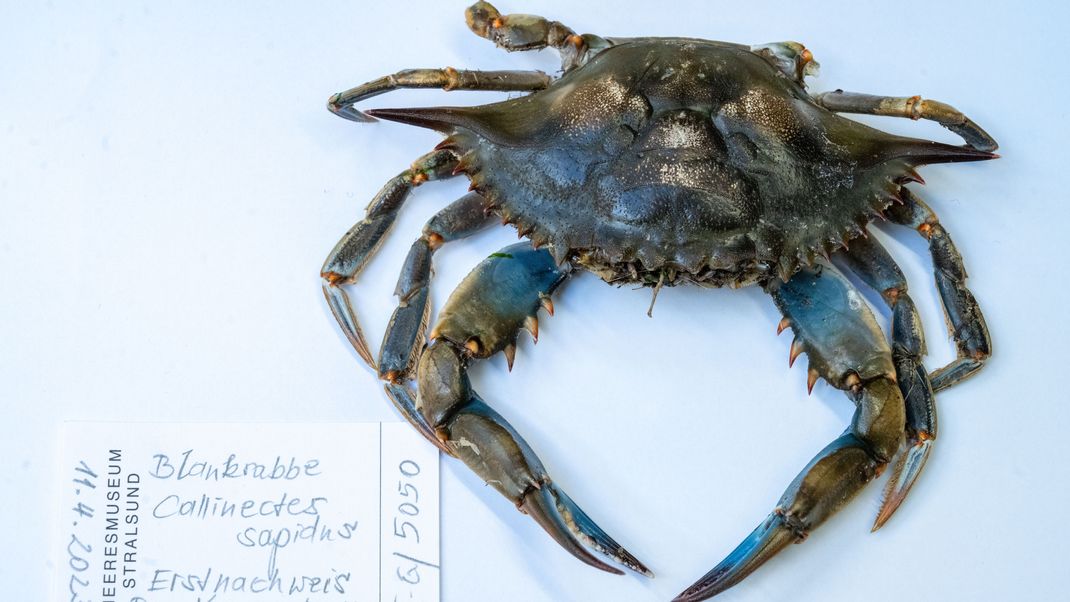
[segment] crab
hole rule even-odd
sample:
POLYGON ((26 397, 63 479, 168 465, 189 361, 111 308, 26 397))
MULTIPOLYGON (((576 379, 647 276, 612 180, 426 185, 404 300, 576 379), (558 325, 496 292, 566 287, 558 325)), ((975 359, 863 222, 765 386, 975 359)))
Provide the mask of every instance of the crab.
POLYGON ((982 128, 950 105, 917 97, 886 97, 846 92, 808 93, 803 80, 818 69, 810 51, 795 41, 752 46, 687 38, 611 38, 576 33, 561 23, 530 15, 503 15, 487 2, 478 2, 465 11, 469 29, 508 51, 557 48, 563 72, 556 78, 537 71, 404 70, 331 96, 328 109, 357 123, 388 120, 437 130, 445 139, 386 184, 327 257, 321 272, 327 304, 357 353, 379 375, 394 406, 429 442, 467 465, 579 560, 605 571, 623 573, 615 564, 651 577, 649 569, 600 528, 550 477, 537 456, 517 431, 473 390, 467 372, 473 362, 502 352, 511 370, 520 330, 538 339, 538 310, 553 314, 552 294, 574 272, 589 270, 611 284, 660 288, 688 284, 710 287, 761 285, 783 315, 776 331, 793 330, 789 364, 805 352, 810 390, 819 378, 844 391, 857 408, 848 429, 819 452, 789 486, 773 510, 724 560, 677 597, 676 602, 704 600, 728 589, 792 543, 799 543, 888 466, 892 469, 873 529, 883 526, 905 499, 932 451, 937 432, 934 394, 977 373, 991 353, 990 337, 956 247, 933 211, 906 185, 923 182, 917 166, 992 159, 998 144, 982 128), (395 292, 400 300, 374 359, 346 291, 375 252, 412 189, 428 181, 463 175, 471 181, 470 192, 431 217, 405 259, 395 292), (866 232, 875 219, 914 229, 928 241, 937 286, 958 358, 931 373, 922 364, 925 347, 920 320, 903 274, 890 254, 866 232), (444 244, 469 236, 495 220, 514 226, 525 241, 505 248, 482 261, 451 294, 427 334, 432 254, 444 244), (506 91, 527 94, 483 106, 357 110, 356 102, 399 88, 506 91), (893 135, 844 118, 842 112, 933 120, 962 137, 965 147, 893 135), (878 293, 892 315, 890 343, 847 273, 878 293))

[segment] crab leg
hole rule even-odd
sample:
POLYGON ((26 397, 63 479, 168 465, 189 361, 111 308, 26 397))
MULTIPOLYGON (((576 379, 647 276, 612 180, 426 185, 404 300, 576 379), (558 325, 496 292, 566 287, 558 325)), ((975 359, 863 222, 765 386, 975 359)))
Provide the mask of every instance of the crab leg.
POLYGON ((400 303, 392 316, 381 347, 378 364, 379 377, 391 383, 397 383, 400 379, 408 377, 422 343, 427 324, 428 298, 428 288, 431 276, 431 258, 434 252, 445 243, 470 236, 491 222, 486 212, 484 198, 477 193, 471 192, 451 204, 431 218, 424 227, 421 236, 413 244, 407 256, 399 277, 395 291, 400 303))
POLYGON ((934 121, 963 138, 970 147, 983 151, 995 151, 998 147, 997 142, 977 124, 952 106, 935 100, 923 99, 919 96, 905 97, 890 97, 847 92, 838 90, 814 95, 814 99, 818 104, 831 111, 838 112, 879 115, 909 118, 914 120, 923 119, 934 121))
POLYGON ((336 115, 356 122, 373 122, 377 120, 352 106, 363 100, 394 90, 404 88, 440 88, 446 91, 459 90, 490 91, 535 91, 548 87, 552 78, 540 71, 478 71, 458 70, 450 67, 439 69, 413 69, 400 71, 333 95, 328 99, 327 108, 336 115))
POLYGON ((541 16, 521 14, 501 15, 494 6, 481 0, 466 9, 465 15, 468 26, 474 33, 509 51, 534 50, 552 47, 559 51, 562 61, 562 69, 566 72, 582 64, 589 58, 588 51, 596 52, 613 44, 611 41, 592 34, 578 35, 570 28, 557 21, 549 21, 541 16))
POLYGON ((914 228, 928 240, 933 263, 936 285, 942 301, 951 335, 957 346, 958 358, 946 366, 934 371, 930 376, 933 390, 939 392, 971 376, 981 369, 991 353, 991 341, 983 315, 973 295, 966 285, 967 274, 958 250, 932 210, 905 187, 899 192, 904 204, 889 208, 888 215, 890 221, 914 228))
POLYGON ((434 252, 445 243, 469 236, 491 222, 484 208, 484 199, 477 193, 471 191, 432 217, 424 227, 421 237, 414 242, 403 265, 395 291, 400 303, 392 315, 381 344, 377 370, 379 377, 387 382, 385 389, 396 409, 431 442, 448 454, 453 455, 436 437, 424 418, 417 411, 413 394, 404 381, 410 377, 416 357, 423 346, 430 309, 428 289, 432 273, 431 258, 434 252))
POLYGON ((817 455, 792 482, 774 510, 746 539, 717 566, 676 598, 676 602, 694 602, 712 597, 736 584, 789 544, 801 542, 881 471, 899 448, 904 428, 904 401, 895 380, 895 371, 888 343, 858 291, 834 268, 802 270, 786 283, 774 279, 768 286, 768 291, 794 331, 797 339, 792 343, 792 357, 805 350, 809 358, 810 370, 846 392, 857 407, 851 426, 817 455))
POLYGON ((919 315, 907 290, 907 283, 899 267, 885 249, 873 238, 862 238, 852 241, 850 250, 843 255, 852 272, 870 287, 879 292, 892 311, 892 357, 895 364, 898 383, 906 404, 906 446, 898 455, 884 493, 884 500, 873 527, 874 532, 885 524, 902 502, 922 470, 930 453, 937 434, 937 417, 933 389, 927 372, 920 359, 925 353, 924 337, 919 315))
POLYGON ((456 157, 451 151, 441 150, 427 154, 420 158, 409 168, 388 181, 367 207, 364 219, 357 223, 342 237, 329 254, 321 270, 324 294, 332 312, 348 339, 362 359, 375 370, 375 363, 349 299, 342 286, 352 284, 379 246, 393 224, 399 210, 413 188, 426 181, 450 176, 457 163, 456 157))
POLYGON ((595 524, 552 480, 531 448, 503 417, 488 406, 472 389, 467 372, 470 360, 486 358, 502 350, 511 365, 518 331, 525 328, 537 338, 537 310, 541 307, 551 310, 549 295, 566 277, 547 250, 533 250, 528 243, 518 243, 492 255, 467 276, 447 302, 432 333, 432 342, 422 353, 417 370, 419 390, 417 409, 443 446, 545 529, 562 547, 587 564, 612 573, 622 572, 593 555, 587 546, 632 569, 649 576, 650 571, 595 524))

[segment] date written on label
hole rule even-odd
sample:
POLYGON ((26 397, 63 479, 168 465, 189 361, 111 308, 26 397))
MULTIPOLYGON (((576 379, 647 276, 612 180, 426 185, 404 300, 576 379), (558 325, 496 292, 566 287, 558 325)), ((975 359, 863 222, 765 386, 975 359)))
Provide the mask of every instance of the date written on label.
MULTIPOLYGON (((93 551, 93 545, 83 542, 86 521, 93 519, 96 512, 95 508, 89 505, 81 498, 83 489, 88 493, 96 489, 99 476, 89 466, 83 459, 74 466, 72 482, 76 503, 67 509, 66 517, 71 518, 69 526, 69 536, 66 540, 66 571, 69 575, 67 591, 60 593, 72 602, 80 602, 97 593, 88 589, 91 584, 87 577, 92 566, 89 559, 93 551), (80 520, 84 528, 79 529, 80 520)), ((105 572, 103 579, 104 586, 101 593, 106 597, 115 591, 116 575, 105 572)))
POLYGON ((383 588, 380 602, 435 600, 439 598, 440 567, 438 518, 439 492, 437 455, 433 459, 435 466, 429 467, 413 455, 411 449, 402 449, 390 444, 385 439, 382 455, 382 520, 384 528, 382 532, 381 581, 383 588))
POLYGON ((407 424, 103 423, 65 423, 61 439, 60 498, 55 508, 55 577, 51 599, 75 602, 206 602, 283 601, 363 602, 437 601, 439 597, 439 512, 438 451, 407 424))

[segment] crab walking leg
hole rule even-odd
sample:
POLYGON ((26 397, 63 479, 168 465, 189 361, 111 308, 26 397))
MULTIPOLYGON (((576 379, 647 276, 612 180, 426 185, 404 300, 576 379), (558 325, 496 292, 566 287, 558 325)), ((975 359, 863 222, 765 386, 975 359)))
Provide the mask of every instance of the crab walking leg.
POLYGON ((991 353, 991 340, 983 315, 975 298, 966 285, 967 274, 958 250, 932 210, 904 186, 899 194, 905 203, 898 206, 894 205, 887 210, 890 221, 914 228, 928 240, 934 268, 935 281, 944 308, 949 330, 957 348, 958 358, 930 375, 933 391, 939 392, 971 376, 981 369, 991 353))
POLYGON ((417 367, 419 396, 417 408, 445 447, 544 529, 564 548, 587 564, 618 575, 622 572, 590 553, 588 546, 632 569, 649 576, 650 571, 595 524, 550 478, 536 455, 512 426, 473 391, 467 373, 470 360, 486 358, 502 350, 511 364, 518 332, 525 328, 537 339, 537 311, 541 306, 550 311, 549 295, 566 277, 547 250, 532 250, 528 243, 518 243, 492 255, 467 276, 443 307, 429 346, 423 352, 417 367))
POLYGON ((358 102, 393 90, 405 88, 440 88, 445 91, 460 90, 487 91, 536 91, 547 87, 552 79, 542 71, 478 71, 458 70, 450 67, 439 69, 412 69, 385 76, 331 96, 327 103, 328 110, 341 117, 358 122, 374 122, 378 120, 353 107, 358 102))
POLYGON ((767 288, 797 337, 792 345, 792 358, 805 350, 811 369, 834 386, 845 391, 857 407, 851 426, 817 455, 792 482, 771 514, 733 551, 718 565, 678 597, 675 602, 694 602, 712 597, 736 584, 789 544, 800 542, 859 491, 885 467, 900 446, 904 429, 904 400, 895 381, 895 372, 888 343, 858 291, 834 268, 802 270, 786 283, 775 279, 767 288))
POLYGON ((435 436, 430 426, 416 408, 415 397, 405 382, 410 376, 417 355, 423 346, 430 309, 428 289, 432 275, 431 260, 433 253, 445 243, 469 236, 491 222, 485 210, 483 197, 471 191, 435 215, 425 225, 421 236, 411 247, 401 271, 395 291, 400 303, 392 315, 381 346, 377 370, 379 377, 387 382, 385 389, 395 407, 421 434, 447 454, 453 455, 435 436))
POLYGON ((560 52, 563 70, 567 71, 583 64, 593 53, 612 45, 612 42, 592 34, 578 35, 570 28, 557 21, 549 21, 541 16, 521 14, 502 15, 494 6, 487 2, 480 1, 467 8, 465 14, 467 25, 474 33, 509 51, 534 50, 552 47, 560 52))
POLYGON ((874 238, 859 238, 852 242, 850 249, 843 256, 850 269, 870 287, 879 292, 892 311, 892 357, 895 364, 898 383, 906 404, 906 447, 897 455, 892 474, 885 488, 883 503, 873 526, 874 531, 884 525, 903 501, 921 472, 930 453, 937 434, 937 417, 934 396, 928 373, 922 363, 925 347, 923 330, 917 310, 907 291, 907 283, 899 267, 885 249, 874 238))
POLYGON ((429 219, 421 235, 412 245, 399 276, 395 291, 399 304, 391 318, 380 351, 378 366, 378 376, 391 383, 396 383, 403 378, 407 378, 422 344, 428 316, 428 289, 431 277, 431 257, 444 243, 470 236, 493 221, 488 217, 483 196, 471 191, 429 219))
POLYGON ((915 96, 909 97, 890 97, 847 92, 836 90, 815 95, 813 100, 830 111, 839 112, 877 115, 909 118, 914 120, 923 119, 934 121, 963 138, 966 143, 974 149, 989 152, 998 149, 998 144, 987 132, 961 112, 948 104, 915 96))
POLYGON ((388 181, 367 207, 365 217, 351 228, 339 241, 328 255, 321 270, 324 294, 331 310, 346 336, 362 359, 375 370, 375 363, 348 296, 342 287, 353 283, 392 226, 399 210, 413 188, 427 181, 451 176, 457 162, 456 156, 448 150, 439 150, 427 154, 420 158, 409 168, 388 181))

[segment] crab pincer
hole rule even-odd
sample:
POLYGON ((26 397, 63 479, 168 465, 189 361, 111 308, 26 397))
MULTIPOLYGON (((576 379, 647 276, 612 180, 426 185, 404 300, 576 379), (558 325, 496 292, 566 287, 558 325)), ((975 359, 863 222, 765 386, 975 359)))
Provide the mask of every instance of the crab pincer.
POLYGON ((807 465, 786 490, 772 513, 734 550, 719 564, 676 598, 676 602, 691 602, 711 597, 733 586, 791 543, 799 543, 881 472, 897 451, 904 431, 904 401, 896 383, 890 348, 872 314, 853 285, 831 265, 801 271, 787 282, 771 281, 768 290, 795 334, 795 344, 807 354, 810 369, 833 386, 843 390, 857 407, 851 427, 828 445, 807 465))
POLYGON ((518 333, 525 329, 537 337, 537 310, 548 307, 545 300, 567 276, 545 250, 534 250, 526 243, 517 243, 489 256, 465 279, 444 306, 431 335, 432 340, 420 358, 417 376, 420 396, 416 407, 444 446, 536 522, 570 553, 588 564, 615 574, 621 571, 591 554, 588 547, 639 573, 651 575, 650 571, 599 527, 551 479, 536 454, 508 422, 473 391, 467 374, 469 362, 515 348, 518 333))

